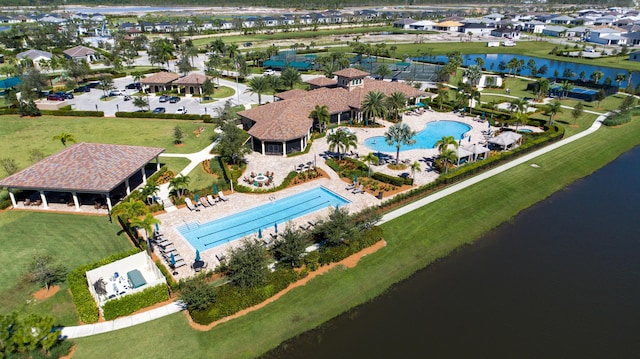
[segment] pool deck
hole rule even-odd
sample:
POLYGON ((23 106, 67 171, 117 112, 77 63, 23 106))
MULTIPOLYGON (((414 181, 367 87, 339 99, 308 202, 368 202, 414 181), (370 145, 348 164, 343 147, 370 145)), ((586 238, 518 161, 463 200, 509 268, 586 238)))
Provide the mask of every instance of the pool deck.
MULTIPOLYGON (((195 273, 189 266, 195 259, 195 250, 175 228, 191 223, 201 224, 265 204, 272 200, 289 196, 321 185, 352 202, 342 207, 351 213, 355 213, 367 207, 380 203, 379 199, 368 193, 356 195, 345 189, 347 183, 325 164, 324 159, 320 155, 329 150, 326 137, 314 141, 308 154, 293 157, 265 156, 254 152, 247 156, 247 168, 243 176, 247 176, 252 172, 257 173, 274 172, 274 186, 279 185, 290 171, 294 170, 301 164, 314 164, 328 174, 329 178, 324 178, 291 187, 277 192, 260 194, 234 193, 224 192, 229 200, 208 208, 199 207, 199 212, 191 211, 184 206, 176 211, 161 214, 156 217, 161 221, 160 228, 165 237, 173 242, 178 252, 188 265, 177 269, 176 279, 188 277, 195 273)), ((475 118, 451 113, 440 113, 426 110, 422 115, 404 115, 403 119, 415 132, 423 130, 428 122, 440 120, 458 121, 472 127, 464 136, 471 136, 471 142, 465 139, 463 144, 481 143, 485 141, 484 131, 488 129, 488 122, 478 122, 475 118)), ((417 149, 400 152, 400 160, 406 160, 410 163, 420 161, 421 171, 415 173, 415 184, 419 186, 434 181, 438 176, 437 170, 433 172, 423 158, 437 156, 437 149, 417 149)), ((391 123, 383 122, 386 127, 374 128, 350 128, 358 138, 358 147, 350 150, 362 156, 374 151, 364 146, 364 140, 371 137, 384 135, 391 123)), ((234 240, 200 253, 202 260, 208 263, 208 268, 212 269, 219 264, 216 255, 227 254, 231 248, 241 245, 242 240, 234 240)), ((326 208, 302 217, 288 223, 296 228, 312 219, 316 220, 327 217, 332 208, 326 208)), ((397 176, 403 173, 410 175, 410 170, 391 170, 385 165, 374 166, 375 171, 397 176)), ((269 238, 273 227, 263 229, 263 238, 269 238)), ((281 225, 278 231, 282 231, 288 225, 281 225)), ((386 154, 395 158, 395 152, 386 154)), ((257 235, 246 237, 257 239, 257 235)), ((492 126, 491 131, 498 130, 492 126)), ((385 200, 392 197, 384 197, 385 200)))

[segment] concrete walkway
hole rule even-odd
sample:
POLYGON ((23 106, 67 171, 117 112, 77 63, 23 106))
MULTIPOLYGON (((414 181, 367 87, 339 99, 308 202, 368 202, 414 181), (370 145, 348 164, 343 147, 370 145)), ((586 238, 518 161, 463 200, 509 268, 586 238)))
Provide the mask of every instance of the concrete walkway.
MULTIPOLYGON (((379 223, 380 224, 390 221, 419 208, 436 201, 479 182, 517 166, 572 142, 587 136, 597 131, 608 114, 598 116, 589 129, 523 156, 505 164, 485 172, 472 178, 451 186, 417 201, 385 214, 379 223)), ((129 327, 176 313, 185 309, 183 305, 177 301, 149 311, 105 322, 62 328, 62 335, 66 338, 76 338, 94 335, 129 327)), ((212 157, 210 151, 215 144, 211 144, 201 151, 190 154, 165 154, 161 156, 174 157, 182 157, 190 159, 191 163, 179 173, 186 175, 201 162, 212 157)))
POLYGON ((66 339, 78 338, 83 337, 100 334, 132 326, 143 323, 185 310, 184 306, 180 301, 176 301, 158 308, 153 309, 142 313, 116 319, 112 321, 108 321, 92 324, 77 326, 71 326, 62 328, 62 337, 66 339))

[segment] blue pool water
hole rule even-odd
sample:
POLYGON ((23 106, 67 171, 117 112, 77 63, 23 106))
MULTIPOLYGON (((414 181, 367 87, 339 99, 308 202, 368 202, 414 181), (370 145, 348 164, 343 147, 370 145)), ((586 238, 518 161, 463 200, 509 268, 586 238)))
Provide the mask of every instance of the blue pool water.
MULTIPOLYGON (((599 92, 596 90, 586 88, 578 87, 573 87, 570 92, 581 94, 595 94, 599 92)), ((559 85, 555 85, 551 87, 551 90, 554 90, 559 92, 562 91, 562 87, 559 85)))
MULTIPOLYGON (((416 143, 409 145, 401 145, 400 151, 418 149, 429 149, 434 148, 435 143, 444 136, 453 136, 457 139, 463 138, 464 134, 472 128, 468 125, 460 122, 442 120, 444 121, 429 122, 423 131, 417 132, 415 137, 416 143)), ((371 150, 381 152, 396 152, 396 148, 395 144, 391 145, 387 144, 384 136, 377 136, 369 138, 364 141, 365 145, 371 150)))
MULTIPOLYGON (((253 234, 257 235, 258 229, 273 231, 277 222, 279 231, 284 230, 286 222, 299 217, 325 208, 339 206, 351 202, 323 187, 317 187, 307 191, 270 202, 258 207, 202 224, 193 223, 184 225, 177 228, 178 230, 193 247, 201 252, 231 241, 253 234)), ((210 208, 201 210, 220 211, 224 210, 224 203, 210 208)))

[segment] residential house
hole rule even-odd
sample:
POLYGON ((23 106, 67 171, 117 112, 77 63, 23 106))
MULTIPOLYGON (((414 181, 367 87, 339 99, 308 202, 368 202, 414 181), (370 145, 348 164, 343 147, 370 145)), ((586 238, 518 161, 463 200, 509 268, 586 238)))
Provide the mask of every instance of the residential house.
POLYGON ((515 29, 503 27, 504 28, 499 28, 491 30, 491 35, 497 37, 511 39, 519 39, 520 35, 519 31, 515 29))
POLYGON ((42 70, 40 66, 40 61, 50 61, 53 57, 52 53, 39 50, 32 49, 25 51, 18 54, 16 56, 17 59, 26 59, 30 60, 35 68, 42 70))
POLYGON ((629 54, 629 60, 632 61, 640 61, 640 51, 634 51, 629 54))
POLYGON ((461 23, 456 21, 443 21, 433 25, 434 30, 442 31, 457 32, 459 31, 459 28, 465 25, 461 23))
POLYGON ((422 31, 433 30, 433 26, 436 24, 432 21, 428 20, 419 20, 421 21, 416 21, 409 25, 409 29, 414 30, 422 31))
POLYGON ((563 26, 545 26, 544 30, 542 32, 543 36, 544 35, 555 37, 564 37, 568 28, 563 26))
POLYGON ((64 51, 63 52, 66 58, 80 61, 84 59, 85 60, 90 63, 95 61, 100 58, 99 53, 95 50, 91 48, 83 46, 78 46, 71 48, 64 51))
POLYGON ((522 26, 522 31, 529 32, 537 34, 542 34, 546 26, 546 23, 536 20, 530 20, 532 21, 523 22, 521 26, 522 26))
POLYGON ((174 73, 168 72, 159 72, 151 75, 141 80, 140 83, 146 88, 148 88, 148 92, 153 93, 158 92, 169 91, 172 87, 172 83, 180 77, 180 75, 174 73))
POLYGON ((640 45, 640 32, 636 31, 637 32, 628 32, 621 35, 627 39, 626 44, 632 46, 636 45, 640 45))
POLYGON ((565 36, 569 38, 580 38, 582 39, 587 37, 590 30, 590 28, 585 26, 575 26, 577 27, 568 28, 565 33, 565 36))
POLYGON ((415 20, 410 18, 403 18, 393 22, 393 27, 396 28, 405 29, 409 29, 411 28, 410 25, 418 21, 415 20))
POLYGON ((473 22, 471 23, 465 23, 463 27, 459 28, 461 29, 459 30, 465 34, 470 34, 474 35, 483 36, 486 34, 490 33, 491 29, 484 23, 479 23, 473 22))
POLYGON ((562 15, 561 16, 557 16, 550 19, 549 18, 549 23, 555 25, 567 25, 574 24, 575 20, 576 19, 570 16, 562 15))
POLYGON ((611 45, 625 45, 627 42, 627 38, 622 36, 624 30, 607 27, 595 27, 590 30, 588 41, 600 44, 611 45))

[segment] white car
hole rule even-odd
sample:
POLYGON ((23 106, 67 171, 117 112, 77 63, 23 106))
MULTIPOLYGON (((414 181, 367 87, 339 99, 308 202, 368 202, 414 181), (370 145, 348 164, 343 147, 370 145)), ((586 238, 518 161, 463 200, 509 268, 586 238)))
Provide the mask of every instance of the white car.
POLYGON ((275 75, 276 74, 275 70, 271 69, 266 69, 268 70, 264 71, 263 75, 267 76, 271 75, 275 75))
POLYGON ((126 94, 123 91, 119 90, 115 89, 117 90, 111 90, 109 94, 110 97, 118 96, 122 96, 126 94))
POLYGON ((176 112, 178 114, 186 114, 187 112, 186 108, 183 106, 179 108, 178 108, 176 112))

